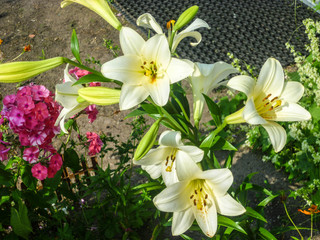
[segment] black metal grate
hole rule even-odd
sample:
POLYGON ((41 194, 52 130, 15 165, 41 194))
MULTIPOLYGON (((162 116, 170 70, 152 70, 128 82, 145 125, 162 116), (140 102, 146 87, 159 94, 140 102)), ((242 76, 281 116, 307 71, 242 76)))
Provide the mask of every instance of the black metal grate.
POLYGON ((165 27, 168 20, 177 19, 184 10, 193 5, 199 5, 199 10, 196 17, 203 19, 210 25, 211 29, 200 29, 199 31, 202 35, 202 41, 197 47, 192 47, 188 44, 193 39, 184 39, 177 48, 177 53, 183 58, 188 58, 194 61, 206 63, 212 63, 221 60, 226 62, 230 62, 227 52, 233 53, 235 57, 239 58, 249 64, 260 68, 268 57, 274 57, 280 61, 282 65, 286 66, 294 62, 293 58, 289 51, 286 49, 285 44, 289 39, 296 49, 303 52, 304 46, 307 42, 307 37, 304 32, 305 28, 301 27, 297 30, 295 29, 302 24, 302 20, 306 18, 311 18, 315 20, 320 20, 320 15, 300 2, 297 3, 296 14, 295 19, 295 9, 294 0, 205 0, 198 1, 194 0, 165 0, 161 1, 147 0, 114 0, 114 5, 120 12, 126 16, 128 20, 134 23, 140 15, 147 12, 151 13, 166 32, 165 27))

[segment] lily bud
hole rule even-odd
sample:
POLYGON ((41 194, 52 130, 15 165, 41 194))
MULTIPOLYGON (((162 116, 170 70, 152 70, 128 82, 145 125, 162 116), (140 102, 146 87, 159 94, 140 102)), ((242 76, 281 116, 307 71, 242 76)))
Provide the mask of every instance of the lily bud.
POLYGON ((195 5, 189 8, 181 14, 173 28, 174 31, 176 31, 180 29, 190 22, 195 16, 199 8, 199 7, 195 5))
POLYGON ((110 105, 114 104, 119 103, 120 95, 120 90, 103 87, 85 87, 87 88, 82 88, 78 90, 78 93, 81 98, 88 102, 92 104, 101 105, 110 105))
POLYGON ((39 61, 35 61, 13 62, 1 64, 0 65, 0 82, 7 83, 21 82, 29 79, 41 73, 57 67, 63 64, 64 62, 64 58, 62 57, 56 57, 50 59, 39 61))
POLYGON ((157 136, 159 128, 159 125, 162 120, 162 118, 159 118, 150 128, 148 131, 141 140, 135 152, 134 157, 133 159, 137 161, 138 160, 139 160, 146 155, 153 146, 157 136))
POLYGON ((108 4, 106 0, 63 0, 65 1, 61 2, 61 7, 63 8, 73 3, 77 3, 82 5, 86 7, 95 12, 103 18, 113 27, 118 30, 122 29, 122 25, 120 22, 114 14, 108 4))

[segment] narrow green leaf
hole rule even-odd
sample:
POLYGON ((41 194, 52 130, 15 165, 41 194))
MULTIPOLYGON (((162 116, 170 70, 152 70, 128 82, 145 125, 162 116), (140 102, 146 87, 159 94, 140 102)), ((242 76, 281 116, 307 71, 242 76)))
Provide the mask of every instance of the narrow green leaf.
POLYGON ((246 231, 236 222, 235 222, 229 218, 226 217, 221 215, 218 215, 218 224, 223 226, 226 227, 231 228, 237 231, 247 235, 246 231))
POLYGON ((80 52, 79 47, 79 43, 76 33, 76 32, 74 28, 72 33, 71 40, 71 50, 74 56, 79 63, 81 63, 80 55, 79 50, 80 52))
POLYGON ((263 239, 268 240, 276 240, 278 239, 274 237, 269 231, 264 228, 260 227, 259 230, 259 237, 260 235, 263 239))
POLYGON ((81 84, 85 84, 93 82, 112 82, 113 80, 106 78, 102 76, 91 73, 91 74, 86 75, 82 77, 77 81, 73 84, 73 86, 81 84))
POLYGON ((260 214, 254 210, 250 207, 248 207, 246 208, 246 212, 245 214, 255 218, 264 222, 267 223, 267 220, 260 214))
POLYGON ((202 142, 200 146, 200 148, 211 148, 212 145, 216 135, 214 131, 212 131, 202 142))
POLYGON ((210 98, 207 95, 203 94, 204 97, 206 102, 211 115, 216 126, 220 126, 221 124, 221 113, 218 105, 210 98))
POLYGON ((259 203, 258 206, 260 206, 264 207, 275 198, 279 196, 279 194, 275 195, 273 195, 269 196, 259 203))
POLYGON ((1 196, 0 202, 0 206, 4 203, 10 200, 10 196, 1 196))

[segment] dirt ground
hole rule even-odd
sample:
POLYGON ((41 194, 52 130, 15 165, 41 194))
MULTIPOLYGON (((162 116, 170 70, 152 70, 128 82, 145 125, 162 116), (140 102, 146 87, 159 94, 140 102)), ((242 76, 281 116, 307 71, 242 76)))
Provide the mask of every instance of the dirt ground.
MULTIPOLYGON (((21 53, 25 45, 30 44, 33 50, 22 55, 18 60, 39 60, 44 54, 46 58, 60 56, 72 58, 70 47, 70 41, 72 30, 75 27, 80 44, 80 51, 82 59, 93 57, 103 63, 113 58, 112 54, 103 46, 103 38, 112 40, 115 45, 119 45, 118 32, 111 27, 100 17, 93 12, 77 4, 73 4, 64 9, 59 8, 61 0, 52 0, 48 1, 38 0, 0 0, 0 39, 4 40, 0 46, 3 56, 3 63, 11 60, 21 53)), ((269 182, 271 189, 275 191, 294 187, 287 182, 285 174, 274 169, 271 163, 262 163, 260 153, 254 153, 248 149, 242 148, 235 154, 234 164, 232 171, 234 175, 235 182, 235 186, 241 183, 246 176, 252 172, 259 172, 254 178, 254 182, 263 185, 265 180, 269 182)), ((84 134, 87 131, 103 132, 107 134, 120 135, 120 141, 127 139, 131 130, 125 123, 131 120, 122 120, 129 113, 126 111, 115 114, 119 108, 116 104, 115 106, 99 107, 99 115, 94 124, 89 124, 86 117, 81 118, 81 130, 84 134)), ((56 84, 62 82, 64 65, 35 77, 33 81, 39 84, 43 84, 53 92, 56 84)), ((279 224, 279 219, 284 213, 279 203, 274 203, 267 212, 270 225, 275 224, 279 224)), ((15 84, 0 84, 0 94, 3 96, 15 92, 15 84)), ((122 15, 119 20, 125 25, 130 25, 122 15)), ((115 163, 116 159, 105 159, 111 165, 115 163)), ((218 158, 225 159, 225 153, 218 154, 218 158)), ((205 112, 205 119, 209 119, 209 114, 205 112)))

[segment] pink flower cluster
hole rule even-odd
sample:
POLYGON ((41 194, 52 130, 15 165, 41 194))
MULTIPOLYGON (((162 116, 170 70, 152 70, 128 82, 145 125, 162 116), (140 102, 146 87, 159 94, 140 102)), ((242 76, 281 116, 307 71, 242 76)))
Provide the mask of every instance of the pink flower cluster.
POLYGON ((31 170, 33 176, 38 179, 41 180, 43 180, 47 178, 53 178, 58 170, 60 170, 62 166, 63 162, 61 156, 58 154, 54 154, 56 155, 51 156, 48 168, 40 163, 38 163, 33 166, 31 170))
POLYGON ((88 139, 88 143, 90 143, 89 148, 89 152, 88 154, 92 156, 93 155, 95 155, 101 151, 101 146, 102 148, 103 143, 100 138, 99 135, 93 132, 87 132, 86 134, 88 139))
MULTIPOLYGON (((87 115, 88 113, 89 122, 92 123, 95 121, 98 113, 98 110, 96 109, 96 105, 93 104, 84 109, 87 115)), ((76 78, 78 80, 82 77, 86 75, 91 74, 89 71, 80 69, 78 67, 74 67, 76 68, 69 70, 69 74, 73 74, 76 78)), ((97 82, 92 82, 94 83, 90 83, 90 86, 101 86, 101 83, 97 82)))
POLYGON ((48 89, 41 85, 31 85, 20 88, 17 92, 17 94, 7 95, 3 100, 3 109, 1 112, 1 116, 9 120, 9 126, 15 133, 19 135, 19 139, 22 146, 38 146, 45 149, 50 145, 54 136, 60 132, 59 127, 54 126, 56 120, 59 114, 59 106, 52 98, 53 94, 48 89))
MULTIPOLYGON (((3 108, 1 112, 2 117, 0 123, 3 123, 4 119, 8 119, 9 126, 13 131, 15 133, 19 135, 19 140, 21 145, 26 147, 23 152, 23 159, 31 164, 35 164, 32 168, 32 173, 35 178, 42 180, 47 177, 52 178, 61 167, 62 165, 62 158, 57 152, 55 148, 51 145, 53 137, 60 132, 60 128, 54 125, 57 118, 60 112, 60 107, 53 99, 53 94, 45 87, 41 85, 36 85, 30 84, 19 89, 16 94, 8 95, 3 99, 3 108), (40 163, 36 163, 39 161, 39 153, 43 150, 42 155, 40 158, 49 159, 48 168, 40 163)), ((7 149, 4 149, 2 139, 0 142, 0 160, 7 158, 7 149)))

